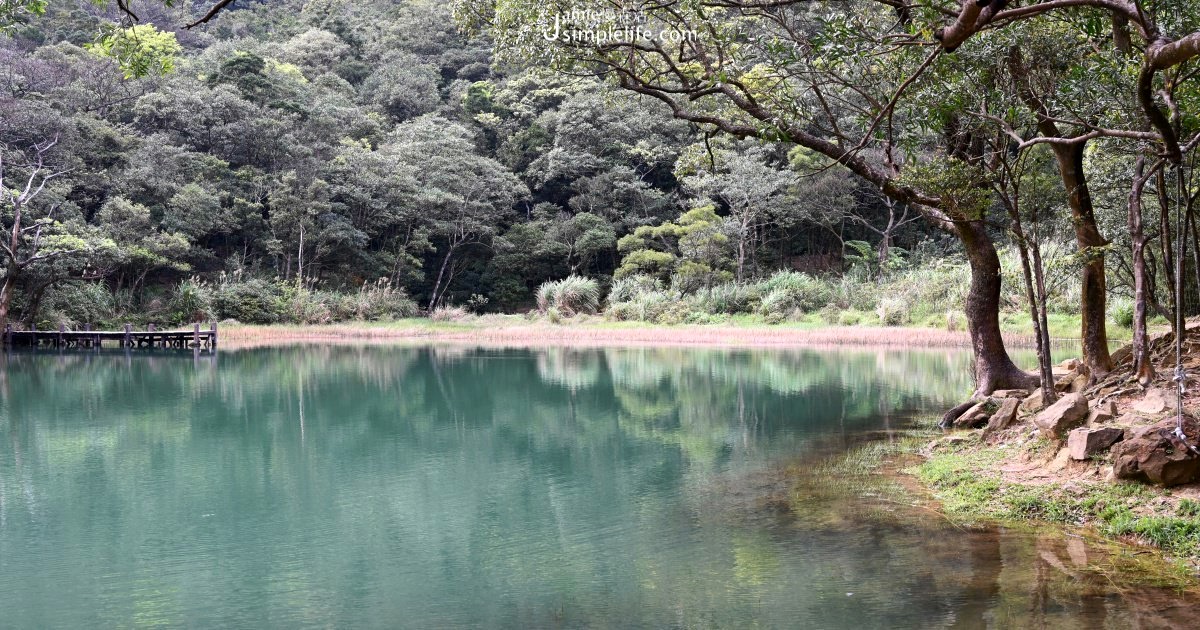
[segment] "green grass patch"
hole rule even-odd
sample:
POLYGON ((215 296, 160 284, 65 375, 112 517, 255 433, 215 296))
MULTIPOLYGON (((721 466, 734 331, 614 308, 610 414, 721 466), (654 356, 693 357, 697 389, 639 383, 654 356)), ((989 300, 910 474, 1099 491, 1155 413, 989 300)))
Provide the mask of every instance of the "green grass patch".
MULTIPOLYGON (((1069 491, 1053 486, 1029 486, 1004 482, 996 471, 997 465, 1010 452, 1003 447, 967 447, 961 449, 939 452, 909 471, 932 490, 949 516, 964 520, 1035 521, 1073 526, 1089 525, 1102 535, 1112 538, 1133 537, 1140 541, 1160 548, 1168 554, 1191 565, 1200 564, 1200 501, 1182 500, 1174 512, 1163 513, 1158 498, 1166 494, 1163 490, 1135 483, 1091 484, 1069 491)), ((1025 448, 1035 453, 1048 447, 1035 441, 1025 448)))

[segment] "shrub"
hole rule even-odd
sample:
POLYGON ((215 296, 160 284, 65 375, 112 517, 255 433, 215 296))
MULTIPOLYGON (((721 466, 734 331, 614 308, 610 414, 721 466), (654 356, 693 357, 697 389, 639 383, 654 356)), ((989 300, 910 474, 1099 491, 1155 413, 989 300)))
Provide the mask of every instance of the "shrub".
POLYGON ((945 315, 946 329, 951 332, 956 332, 962 329, 963 325, 963 314, 957 310, 948 310, 945 315))
POLYGON ((614 279, 607 299, 610 305, 620 303, 633 301, 636 297, 642 294, 663 289, 662 282, 657 278, 646 275, 632 275, 621 278, 614 279))
POLYGON ((1110 302, 1110 313, 1113 320, 1119 327, 1132 328, 1135 314, 1135 306, 1133 300, 1123 299, 1115 299, 1110 302))
POLYGON ((862 322, 862 313, 854 310, 849 310, 839 313, 837 321, 838 325, 848 326, 857 325, 862 322))
POLYGON ((42 299, 38 320, 39 325, 49 328, 56 328, 60 324, 72 329, 80 328, 84 324, 90 323, 97 326, 113 321, 116 317, 116 300, 106 285, 96 282, 62 284, 48 289, 42 299))
POLYGON ((792 292, 786 289, 776 289, 766 293, 762 298, 759 308, 760 313, 768 318, 768 322, 775 323, 789 316, 798 309, 796 297, 792 292))
POLYGON ((900 326, 908 323, 910 319, 910 310, 908 304, 900 298, 891 297, 880 300, 876 310, 880 323, 886 326, 900 326))
POLYGON ((694 306, 703 311, 712 314, 731 314, 744 313, 752 311, 758 298, 758 294, 752 285, 741 285, 734 283, 724 283, 697 294, 694 299, 694 306))
POLYGON ((638 315, 636 306, 631 302, 620 302, 609 306, 605 313, 609 318, 618 321, 632 321, 637 319, 638 315))
POLYGON ((173 323, 203 322, 213 320, 216 316, 213 304, 213 291, 211 287, 197 277, 191 277, 180 282, 170 300, 169 304, 170 318, 173 323))
POLYGON ((763 299, 758 310, 763 313, 787 314, 794 310, 809 312, 818 310, 833 300, 834 293, 831 287, 815 277, 799 272, 785 270, 777 272, 758 284, 758 290, 763 299))
POLYGON ((430 313, 430 319, 440 322, 461 322, 466 320, 470 317, 470 313, 464 308, 460 306, 439 306, 430 313))
POLYGON ((585 313, 596 313, 599 307, 600 295, 599 285, 594 279, 572 275, 562 280, 545 282, 538 289, 536 294, 539 310, 544 313, 548 313, 550 308, 556 308, 562 316, 569 316, 585 313))
POLYGON ((352 296, 353 314, 354 319, 373 321, 384 321, 412 317, 416 315, 418 311, 417 305, 407 294, 402 287, 393 287, 387 278, 380 278, 376 283, 364 283, 357 293, 352 296))
POLYGON ((283 317, 284 306, 282 302, 283 295, 280 287, 273 283, 257 278, 252 278, 243 280, 236 276, 231 279, 224 275, 213 296, 213 306, 221 319, 235 319, 243 323, 258 324, 267 324, 279 322, 283 317))

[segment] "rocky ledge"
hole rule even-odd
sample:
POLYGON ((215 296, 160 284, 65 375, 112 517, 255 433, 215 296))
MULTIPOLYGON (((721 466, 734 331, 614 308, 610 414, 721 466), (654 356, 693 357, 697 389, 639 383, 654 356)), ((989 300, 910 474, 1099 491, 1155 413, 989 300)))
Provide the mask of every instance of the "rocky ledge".
MULTIPOLYGON (((1178 392, 1161 378, 1147 386, 1135 384, 1115 371, 1103 379, 1091 379, 1085 366, 1077 360, 1068 360, 1055 368, 1057 400, 1046 405, 1041 391, 1001 390, 965 411, 954 424, 959 428, 982 428, 983 441, 999 442, 1039 435, 1057 445, 1055 461, 1064 467, 1070 461, 1089 461, 1111 466, 1108 478, 1133 480, 1165 486, 1175 486, 1200 480, 1200 426, 1188 399, 1184 398, 1184 412, 1180 423, 1178 392)), ((1129 358, 1118 351, 1114 356, 1119 360, 1129 358)))

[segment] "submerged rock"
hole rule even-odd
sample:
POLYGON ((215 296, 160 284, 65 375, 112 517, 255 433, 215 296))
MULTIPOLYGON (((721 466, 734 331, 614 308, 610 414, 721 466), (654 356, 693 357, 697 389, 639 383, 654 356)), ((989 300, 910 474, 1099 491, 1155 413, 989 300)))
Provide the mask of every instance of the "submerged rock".
POLYGON ((1065 395, 1037 415, 1034 421, 1044 436, 1059 438, 1064 436, 1068 430, 1081 424, 1086 420, 1088 413, 1088 401, 1081 393, 1070 393, 1065 395))
POLYGON ((1072 459, 1079 461, 1086 460, 1092 456, 1110 448, 1114 444, 1124 439, 1124 429, 1116 427, 1086 428, 1073 429, 1068 436, 1068 450, 1072 459))
MULTIPOLYGON (((1168 418, 1148 427, 1137 429, 1135 433, 1113 447, 1114 473, 1117 478, 1143 481, 1164 486, 1172 486, 1191 482, 1200 479, 1200 456, 1191 450, 1175 435, 1176 418, 1168 418)), ((1200 440, 1200 425, 1193 417, 1184 416, 1184 432, 1189 444, 1195 446, 1200 440)))

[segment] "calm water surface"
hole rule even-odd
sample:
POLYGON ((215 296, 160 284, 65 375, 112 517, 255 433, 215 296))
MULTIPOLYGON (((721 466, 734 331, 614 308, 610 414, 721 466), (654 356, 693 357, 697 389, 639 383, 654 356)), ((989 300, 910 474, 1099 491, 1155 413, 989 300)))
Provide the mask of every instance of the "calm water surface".
POLYGON ((994 530, 964 531, 938 517, 880 518, 852 493, 838 502, 799 500, 789 512, 775 499, 790 491, 777 471, 789 463, 814 461, 868 438, 889 439, 918 411, 938 409, 970 392, 968 357, 958 352, 725 351, 686 349, 491 350, 455 347, 304 347, 223 352, 216 358, 143 354, 14 354, 0 360, 0 628, 175 626, 261 628, 330 627, 1025 627, 1153 626, 1182 620, 1196 601, 1152 588, 1121 588, 1088 568, 1101 556, 1078 539, 994 530))

